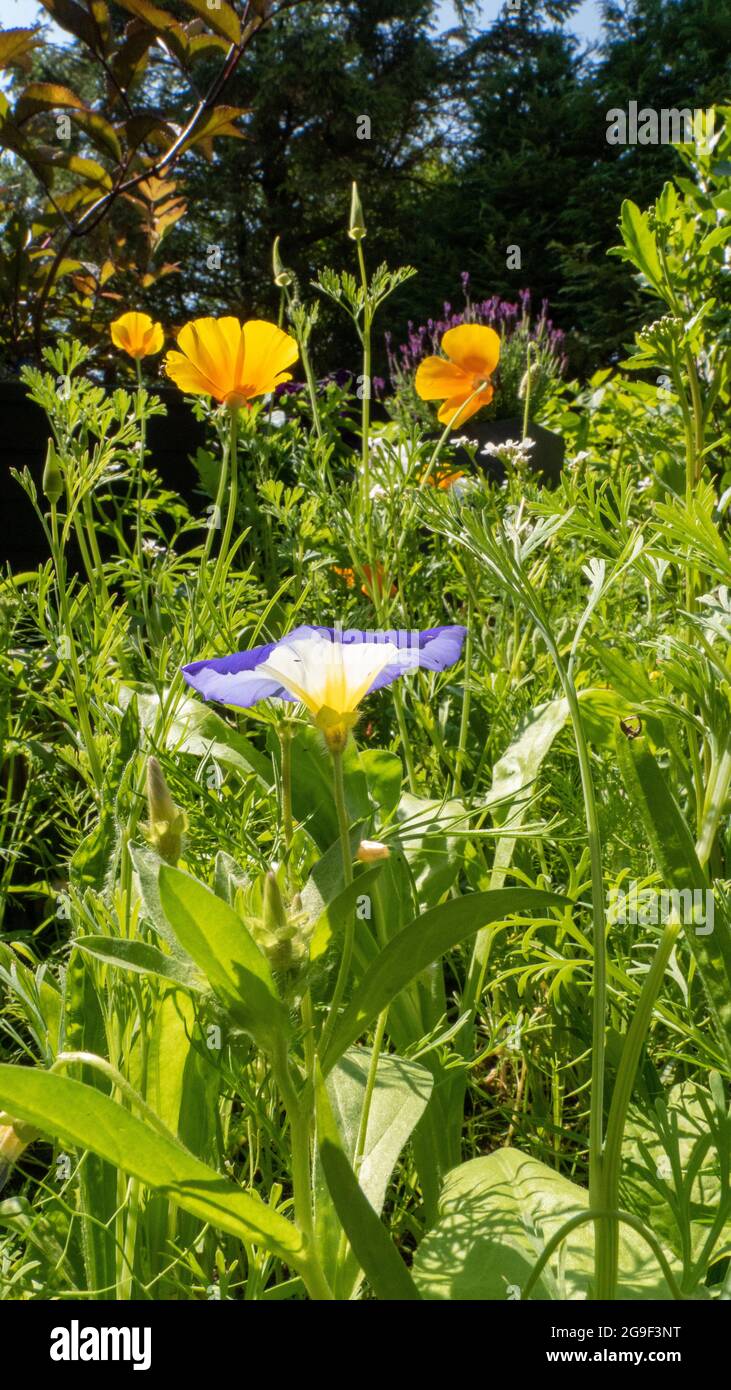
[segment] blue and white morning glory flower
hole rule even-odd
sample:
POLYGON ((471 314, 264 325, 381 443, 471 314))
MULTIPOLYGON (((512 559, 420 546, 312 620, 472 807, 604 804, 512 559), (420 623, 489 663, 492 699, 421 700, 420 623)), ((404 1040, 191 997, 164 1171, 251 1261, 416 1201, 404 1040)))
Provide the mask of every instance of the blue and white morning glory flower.
POLYGON ((267 698, 303 703, 332 749, 343 748, 358 717, 358 707, 365 696, 387 685, 405 673, 419 667, 438 672, 454 665, 460 656, 466 632, 464 626, 450 625, 419 631, 373 631, 354 629, 342 631, 325 627, 299 627, 276 642, 231 655, 197 661, 182 668, 186 682, 207 699, 245 708, 267 698))

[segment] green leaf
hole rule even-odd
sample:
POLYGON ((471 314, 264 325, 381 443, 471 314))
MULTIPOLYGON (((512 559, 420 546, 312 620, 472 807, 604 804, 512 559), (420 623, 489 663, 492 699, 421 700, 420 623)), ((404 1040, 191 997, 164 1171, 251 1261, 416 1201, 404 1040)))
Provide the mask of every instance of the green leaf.
POLYGON ((195 969, 174 956, 164 953, 152 944, 139 940, 100 936, 75 937, 75 946, 107 964, 138 973, 155 976, 184 986, 199 992, 205 988, 205 983, 195 969))
POLYGON ((186 4, 202 18, 210 28, 236 46, 241 41, 241 26, 238 16, 232 7, 224 0, 218 0, 214 9, 207 0, 185 0, 186 4))
POLYGON ((94 51, 98 45, 98 36, 92 16, 74 0, 41 0, 42 4, 57 24, 72 33, 94 51))
MULTIPOLYGON (((185 699, 176 709, 175 717, 170 725, 165 725, 167 731, 165 745, 169 752, 190 754, 200 757, 207 756, 222 764, 233 768, 246 778, 254 774, 267 790, 274 783, 271 761, 253 746, 247 738, 199 700, 185 699)), ((161 716, 161 701, 157 695, 137 694, 142 727, 154 733, 161 716)), ((132 690, 123 688, 121 699, 129 701, 132 697, 132 690)))
MULTIPOLYGON (((357 873, 350 885, 344 885, 341 849, 339 843, 332 846, 315 865, 302 891, 302 905, 310 920, 312 933, 310 945, 310 957, 312 961, 323 955, 333 938, 341 929, 346 914, 355 910, 359 898, 367 893, 383 870, 385 861, 378 862, 357 873)), ((351 843, 359 838, 357 832, 351 839, 351 843)))
POLYGON ((303 1251, 302 1235, 289 1221, 234 1185, 173 1140, 154 1131, 151 1126, 93 1088, 64 1076, 26 1067, 0 1064, 0 1107, 73 1148, 86 1149, 169 1198, 201 1220, 243 1241, 256 1243, 291 1264, 303 1251))
POLYGON ((626 200, 622 203, 620 227, 628 257, 644 275, 661 297, 665 297, 663 273, 657 249, 656 238, 649 225, 649 214, 641 211, 632 200, 626 200))
MULTIPOLYGON (((476 1158, 458 1167, 445 1178, 437 1223, 420 1244, 413 1266, 414 1279, 423 1298, 455 1301, 518 1300, 532 1269, 549 1240, 568 1219, 588 1208, 588 1192, 544 1164, 510 1148, 502 1148, 486 1157, 476 1158)), ((568 1235, 532 1290, 532 1299, 574 1300, 591 1297, 594 1267, 594 1227, 589 1221, 568 1235)), ((670 1299, 670 1291, 645 1240, 630 1228, 620 1228, 618 1299, 670 1299)))
MULTIPOLYGON (((388 1185, 400 1154, 426 1108, 433 1086, 432 1076, 423 1066, 393 1054, 381 1054, 379 1058, 358 1182, 376 1215, 381 1215, 388 1185)), ((371 1059, 370 1049, 355 1047, 348 1050, 329 1075, 326 1084, 328 1097, 337 1125, 340 1146, 352 1168, 371 1059)), ((358 1286, 358 1265, 351 1251, 338 1269, 340 1223, 328 1194, 319 1159, 315 1167, 317 1245, 326 1275, 336 1297, 341 1300, 351 1298, 358 1286)))
POLYGON ((434 906, 451 887, 460 871, 464 842, 449 834, 450 828, 465 829, 465 806, 460 800, 439 801, 423 799, 405 791, 400 798, 395 818, 400 827, 399 841, 416 883, 419 901, 424 908, 434 906))
POLYGON ((393 938, 365 973, 336 1026, 322 1062, 323 1073, 327 1073, 347 1049, 379 1014, 404 988, 436 959, 487 924, 504 919, 514 914, 567 906, 567 899, 552 893, 521 887, 488 891, 450 900, 416 918, 393 938))
POLYGON ((318 1151, 328 1188, 338 1215, 359 1264, 378 1298, 391 1301, 417 1300, 421 1297, 408 1271, 380 1220, 361 1188, 341 1144, 338 1129, 324 1082, 319 1075, 316 1092, 318 1151))
MULTIPOLYGON (((718 1229, 710 1263, 714 1264, 731 1254, 731 1218, 728 1173, 721 1179, 729 1146, 729 1123, 724 1102, 720 1115, 710 1089, 688 1080, 673 1087, 665 1101, 658 1101, 652 1109, 634 1107, 630 1112, 623 1142, 621 1183, 622 1205, 634 1212, 682 1259, 684 1240, 689 1237, 692 1257, 699 1260, 723 1201, 727 1216, 718 1229), (678 1222, 676 1211, 684 1208, 688 1219, 678 1222), (715 1135, 709 1121, 715 1122, 715 1135)), ((706 1263, 700 1271, 705 1276, 706 1263)))
POLYGON ((359 756, 360 767, 365 773, 369 794, 388 818, 395 810, 400 796, 403 777, 403 767, 399 756, 382 749, 360 749, 359 756))
MULTIPOLYGON (((295 818, 304 824, 322 852, 326 850, 338 839, 338 826, 334 800, 333 779, 331 760, 324 746, 321 734, 311 726, 302 726, 292 740, 292 804, 295 818)), ((371 815, 372 807, 365 777, 354 742, 350 740, 343 756, 343 768, 347 809, 351 822, 365 820, 371 815)))
POLYGON ((168 920, 180 943, 204 973, 214 991, 227 1006, 239 1024, 263 1046, 269 1049, 290 1031, 289 1016, 277 993, 269 965, 237 913, 204 885, 180 870, 163 864, 159 880, 161 904, 168 920))
MULTIPOLYGON (((620 729, 617 734, 616 748, 619 767, 629 799, 643 824, 664 888, 679 891, 710 891, 707 877, 698 859, 691 831, 675 800, 665 777, 649 748, 645 737, 627 738, 620 729)), ((719 1041, 727 1060, 731 1066, 731 929, 723 904, 717 896, 714 901, 713 930, 708 934, 700 934, 693 921, 685 924, 685 936, 701 977, 719 1041)))
POLYGON ((34 82, 28 84, 23 91, 14 110, 14 117, 20 123, 39 112, 60 109, 85 110, 85 103, 72 91, 67 87, 52 83, 34 82))

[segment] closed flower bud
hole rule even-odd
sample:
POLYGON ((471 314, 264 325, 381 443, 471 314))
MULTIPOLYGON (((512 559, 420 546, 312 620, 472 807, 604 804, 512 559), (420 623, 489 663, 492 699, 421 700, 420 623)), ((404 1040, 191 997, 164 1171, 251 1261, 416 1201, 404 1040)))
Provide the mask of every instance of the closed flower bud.
POLYGON ((272 258, 274 283, 278 288, 284 288, 292 284, 293 280, 292 272, 285 268, 281 260, 279 249, 280 236, 277 236, 274 241, 272 258))
POLYGON ((287 929, 287 915, 275 873, 271 870, 265 875, 263 897, 263 918, 266 929, 274 934, 278 933, 287 929))
POLYGON ((187 819, 184 812, 174 803, 158 760, 154 757, 149 757, 147 763, 147 795, 149 810, 149 820, 146 831, 148 841, 164 861, 174 866, 180 858, 183 834, 187 826, 187 819))
POLYGON ((358 190, 357 183, 353 182, 352 189, 350 219, 348 234, 350 238, 356 241, 363 239, 366 235, 366 229, 364 221, 364 214, 358 190))
POLYGON ((27 1146, 39 1137, 39 1132, 27 1124, 16 1121, 7 1125, 0 1125, 0 1191, 4 1185, 12 1168, 17 1162, 27 1146))
POLYGON ((374 840, 362 840, 359 845, 356 854, 356 858, 360 861, 366 863, 378 862, 390 858, 390 850, 388 846, 382 842, 374 840))
POLYGON ((520 399, 524 400, 529 390, 532 391, 538 381, 541 371, 540 363, 534 362, 524 373, 520 383, 518 394, 520 399))
POLYGON ((62 495, 64 486, 62 474, 53 441, 49 439, 42 481, 43 492, 52 506, 56 505, 62 495))

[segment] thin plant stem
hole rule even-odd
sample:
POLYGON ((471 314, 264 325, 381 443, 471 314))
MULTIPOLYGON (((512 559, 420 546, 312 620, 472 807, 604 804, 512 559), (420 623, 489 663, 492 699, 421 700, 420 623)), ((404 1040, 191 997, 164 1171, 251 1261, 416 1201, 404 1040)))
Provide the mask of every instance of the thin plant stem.
MULTIPOLYGON (((343 941, 338 972, 329 1008, 329 1013, 320 1039, 320 1052, 324 1054, 326 1044, 336 1021, 349 976, 354 943, 354 916, 352 910, 348 910, 345 915, 343 941)), ((350 843, 349 824, 345 800, 342 760, 342 749, 331 748, 334 779, 334 797, 339 829, 344 884, 349 885, 353 882, 352 860, 350 843)))

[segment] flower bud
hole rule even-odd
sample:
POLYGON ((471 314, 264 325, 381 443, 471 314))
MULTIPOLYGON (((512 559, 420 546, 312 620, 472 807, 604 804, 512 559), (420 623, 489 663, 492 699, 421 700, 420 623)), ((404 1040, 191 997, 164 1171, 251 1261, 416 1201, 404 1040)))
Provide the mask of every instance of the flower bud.
POLYGON ((286 930, 288 925, 286 911, 275 873, 271 870, 265 875, 263 897, 263 918, 266 929, 275 935, 286 930))
POLYGON ((153 849, 169 864, 176 865, 181 853, 183 834, 187 826, 186 814, 174 803, 158 760, 154 757, 149 757, 147 763, 147 795, 149 810, 149 820, 146 830, 148 841, 153 849))
POLYGON ((356 858, 360 861, 366 863, 371 863, 381 861, 390 858, 390 849, 385 843, 374 840, 362 840, 359 845, 356 854, 356 858))
POLYGON ((44 494, 53 507, 57 504, 63 492, 63 477, 56 453, 53 440, 49 438, 42 482, 42 488, 44 494))
POLYGON ((261 892, 260 914, 243 914, 248 927, 258 946, 266 956, 273 970, 280 974, 296 977, 308 961, 311 925, 307 916, 303 911, 301 899, 296 893, 289 904, 285 904, 276 874, 271 870, 264 876, 261 892))
POLYGON ((18 1161, 27 1146, 40 1136, 38 1131, 26 1124, 16 1121, 6 1125, 0 1125, 0 1191, 4 1185, 12 1168, 18 1161))
POLYGON ((362 240, 366 235, 366 229, 364 221, 364 215, 358 190, 357 183, 353 181, 352 188, 350 218, 348 234, 350 238, 356 241, 362 240))
POLYGON ((525 399, 527 393, 532 390, 537 383, 541 372, 541 368, 539 362, 534 362, 524 373, 519 386, 518 395, 521 400, 525 399))
POLYGON ((280 288, 284 288, 292 284, 293 280, 292 272, 285 268, 281 260, 279 249, 280 236, 277 236, 274 242, 272 259, 274 284, 280 288))

